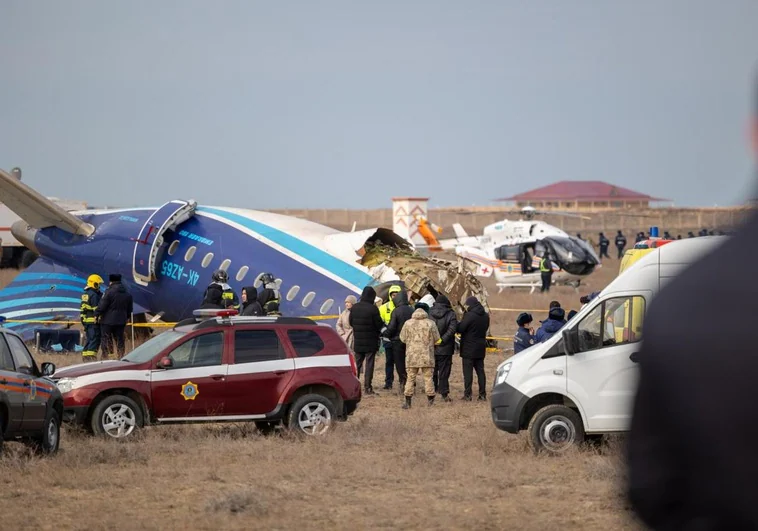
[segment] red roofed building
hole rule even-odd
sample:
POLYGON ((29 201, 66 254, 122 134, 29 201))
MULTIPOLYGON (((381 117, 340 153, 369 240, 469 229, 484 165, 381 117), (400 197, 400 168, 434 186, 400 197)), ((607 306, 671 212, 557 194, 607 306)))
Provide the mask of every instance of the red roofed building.
POLYGON ((531 206, 544 209, 563 209, 586 210, 629 208, 648 208, 650 202, 671 201, 668 199, 658 198, 599 181, 563 181, 510 197, 495 200, 515 202, 518 207, 531 206))

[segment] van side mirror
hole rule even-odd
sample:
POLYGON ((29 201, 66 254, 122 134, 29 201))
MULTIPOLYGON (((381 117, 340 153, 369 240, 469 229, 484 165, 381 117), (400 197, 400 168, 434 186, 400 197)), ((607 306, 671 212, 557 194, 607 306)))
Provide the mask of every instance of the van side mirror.
POLYGON ((173 367, 173 360, 169 357, 164 357, 158 362, 157 366, 158 368, 167 369, 173 367))
POLYGON ((41 366, 41 372, 43 376, 51 376, 55 373, 56 367, 53 363, 48 362, 44 362, 41 366))
POLYGON ((564 344, 564 349, 567 355, 575 355, 578 351, 578 330, 575 328, 570 328, 562 330, 562 336, 564 344))

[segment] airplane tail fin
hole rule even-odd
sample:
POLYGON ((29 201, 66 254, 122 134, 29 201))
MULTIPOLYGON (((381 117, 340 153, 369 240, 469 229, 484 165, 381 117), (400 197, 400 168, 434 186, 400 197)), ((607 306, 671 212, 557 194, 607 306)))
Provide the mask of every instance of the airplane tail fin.
POLYGON ((38 229, 54 226, 71 234, 89 236, 94 232, 94 227, 71 214, 19 180, 3 170, 0 170, 0 195, 4 204, 12 211, 20 217, 29 225, 38 229))
POLYGON ((467 233, 463 228, 461 224, 457 223, 456 223, 452 225, 455 233, 458 238, 468 238, 469 235, 467 233))

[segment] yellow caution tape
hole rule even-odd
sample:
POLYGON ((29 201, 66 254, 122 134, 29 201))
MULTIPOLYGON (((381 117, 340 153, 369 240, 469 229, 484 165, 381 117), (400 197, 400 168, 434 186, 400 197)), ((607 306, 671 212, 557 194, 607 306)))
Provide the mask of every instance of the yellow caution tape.
MULTIPOLYGON (((5 323, 30 323, 43 325, 45 324, 68 325, 78 325, 82 323, 79 321, 50 320, 35 320, 13 319, 7 319, 5 323)), ((156 322, 154 323, 127 323, 126 326, 131 326, 137 328, 165 328, 174 327, 177 323, 156 322)), ((486 339, 493 340, 509 341, 514 338, 510 336, 487 336, 486 339)), ((326 320, 337 317, 339 316, 312 316, 307 318, 314 320, 326 320)), ((500 350, 498 349, 488 349, 491 350, 500 350)), ((460 334, 455 334, 459 337, 460 337, 460 334)))

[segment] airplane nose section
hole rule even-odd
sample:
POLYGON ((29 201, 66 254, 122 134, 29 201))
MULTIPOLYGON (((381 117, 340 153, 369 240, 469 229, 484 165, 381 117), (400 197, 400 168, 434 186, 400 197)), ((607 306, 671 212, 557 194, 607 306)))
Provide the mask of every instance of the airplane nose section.
POLYGON ((38 255, 40 254, 35 245, 35 238, 38 230, 29 226, 24 220, 20 220, 13 223, 11 227, 11 233, 16 239, 26 247, 38 255))

